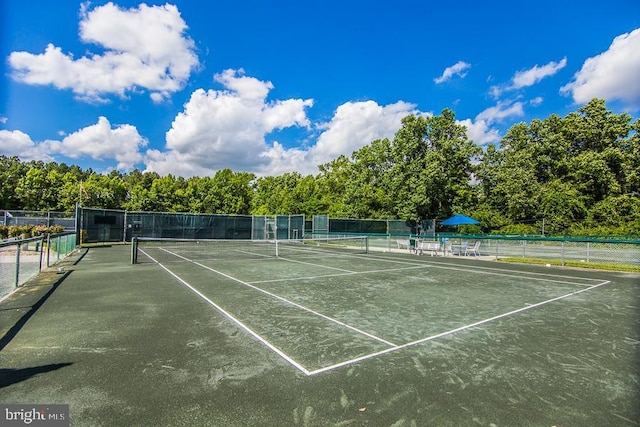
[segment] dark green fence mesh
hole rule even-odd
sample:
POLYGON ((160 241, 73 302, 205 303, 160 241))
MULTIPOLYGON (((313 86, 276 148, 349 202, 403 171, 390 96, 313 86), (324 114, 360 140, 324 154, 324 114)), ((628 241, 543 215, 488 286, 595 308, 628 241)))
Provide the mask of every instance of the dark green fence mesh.
POLYGON ((242 239, 249 240, 302 238, 304 234, 304 215, 259 216, 245 215, 172 213, 146 212, 130 212, 118 210, 79 208, 78 216, 80 220, 77 227, 81 230, 83 242, 106 242, 129 241, 134 237, 192 239, 242 239))

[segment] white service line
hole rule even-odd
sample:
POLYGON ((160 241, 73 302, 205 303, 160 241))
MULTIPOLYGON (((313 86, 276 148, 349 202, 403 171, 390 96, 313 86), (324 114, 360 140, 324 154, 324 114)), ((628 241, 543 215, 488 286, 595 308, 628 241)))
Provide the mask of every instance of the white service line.
POLYGON ((219 271, 210 267, 177 254, 167 251, 169 253, 175 256, 183 259, 201 267, 215 273, 241 284, 277 299, 302 310, 320 317, 324 319, 354 331, 360 334, 390 346, 396 346, 396 344, 359 329, 355 327, 303 306, 278 295, 265 290, 219 271))
POLYGON ((285 258, 280 257, 279 259, 289 262, 297 263, 307 265, 324 268, 327 269, 335 270, 353 274, 357 273, 357 272, 350 270, 334 267, 315 264, 314 263, 297 260, 285 258))
POLYGON ((295 280, 301 280, 318 279, 332 277, 340 277, 356 275, 364 275, 378 273, 382 273, 398 271, 403 271, 419 269, 424 269, 429 268, 432 266, 424 265, 415 265, 413 266, 390 269, 372 270, 357 272, 337 273, 331 274, 310 276, 292 277, 286 278, 274 279, 255 281, 248 282, 248 283, 255 284, 270 283, 279 282, 285 282, 295 280))
POLYGON ((303 366, 290 357, 240 321, 208 298, 188 283, 152 257, 143 250, 138 249, 156 263, 163 269, 181 283, 197 295, 206 302, 213 307, 238 326, 263 344, 268 348, 277 354, 283 359, 303 373, 308 376, 311 373, 303 366))
MULTIPOLYGON (((443 262, 426 261, 422 261, 418 263, 414 262, 406 261, 380 256, 375 257, 353 254, 346 254, 346 256, 366 259, 368 260, 377 259, 393 263, 413 265, 427 265, 433 268, 437 268, 458 271, 517 278, 518 279, 527 279, 541 281, 546 281, 555 283, 568 284, 579 286, 592 286, 587 283, 580 283, 569 281, 558 280, 553 278, 564 278, 575 279, 575 277, 569 276, 565 276, 547 273, 528 272, 509 274, 509 270, 477 266, 466 266, 461 268, 460 264, 455 264, 443 262), (546 277, 535 277, 537 276, 548 276, 546 277)), ((582 281, 589 281, 593 282, 600 279, 584 278, 578 278, 582 281)))
POLYGON ((502 314, 483 320, 431 336, 391 348, 382 350, 374 353, 322 368, 309 372, 309 376, 315 375, 353 364, 379 356, 417 345, 445 336, 449 335, 506 317, 544 305, 603 286, 611 283, 609 280, 604 282, 560 296, 527 306, 502 314))
MULTIPOLYGON (((611 283, 609 280, 553 298, 526 306, 515 310, 424 338, 400 345, 397 345, 372 335, 293 302, 218 271, 170 251, 165 251, 173 255, 259 291, 309 312, 358 332, 391 346, 390 348, 321 368, 310 371, 263 338, 205 296, 141 249, 139 249, 171 275, 235 323, 286 361, 308 376, 313 376, 380 356, 414 346, 488 323, 493 321, 529 310, 585 292, 592 290, 611 283)), ((472 270, 479 273, 505 275, 504 273, 497 273, 494 271, 505 271, 485 267, 467 269, 451 267, 442 267, 436 263, 429 263, 423 262, 422 265, 465 271, 472 270), (493 271, 481 271, 483 270, 495 270, 493 271)), ((418 264, 385 258, 382 259, 389 261, 412 265, 416 268, 421 267, 418 264)), ((549 281, 555 281, 550 279, 525 276, 513 276, 521 278, 549 281)), ((556 282, 587 286, 583 284, 560 281, 556 282)), ((538 275, 548 275, 543 273, 531 273, 538 275)), ((346 255, 354 258, 358 255, 346 255)))

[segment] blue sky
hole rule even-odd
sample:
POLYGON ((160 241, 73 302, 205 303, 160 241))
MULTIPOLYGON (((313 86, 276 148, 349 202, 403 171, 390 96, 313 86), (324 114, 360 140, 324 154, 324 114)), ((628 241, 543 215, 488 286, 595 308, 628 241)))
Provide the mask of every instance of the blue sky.
POLYGON ((317 165, 350 153, 378 138, 393 137, 403 116, 439 114, 443 108, 451 108, 477 144, 497 143, 512 124, 574 111, 593 97, 605 98, 610 109, 640 117, 640 4, 637 0, 520 2, 327 0, 320 2, 250 0, 242 2, 214 1, 136 2, 9 0, 0 2, 0 53, 4 59, 0 90, 0 154, 18 156, 23 160, 57 161, 105 172, 115 169, 126 172, 133 168, 183 176, 210 175, 223 168, 274 176, 286 172, 317 173, 317 165))

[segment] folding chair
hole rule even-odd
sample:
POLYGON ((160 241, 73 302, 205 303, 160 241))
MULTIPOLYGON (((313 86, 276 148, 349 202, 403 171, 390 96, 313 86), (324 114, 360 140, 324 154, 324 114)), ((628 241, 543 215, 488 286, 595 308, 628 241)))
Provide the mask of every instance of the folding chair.
POLYGON ((473 254, 475 257, 479 256, 479 248, 481 243, 480 241, 476 241, 473 246, 467 246, 464 253, 465 256, 469 254, 473 254))

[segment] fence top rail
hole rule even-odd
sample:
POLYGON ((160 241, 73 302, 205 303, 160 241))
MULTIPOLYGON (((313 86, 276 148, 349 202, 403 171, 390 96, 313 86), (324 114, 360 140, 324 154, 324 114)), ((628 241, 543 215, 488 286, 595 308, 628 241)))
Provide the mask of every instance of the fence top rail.
POLYGON ((4 209, 0 209, 5 215, 8 214, 12 216, 24 217, 37 216, 44 217, 57 215, 71 218, 76 216, 74 211, 40 211, 18 210, 4 209))
POLYGON ((32 242, 43 241, 45 237, 45 235, 42 235, 38 236, 25 239, 17 238, 0 242, 0 247, 16 246, 17 245, 32 242))
POLYGON ((594 243, 606 243, 623 244, 640 245, 640 238, 618 238, 612 237, 608 238, 598 237, 572 236, 537 236, 515 235, 466 234, 446 233, 441 233, 422 235, 403 233, 391 233, 337 232, 317 231, 309 233, 315 235, 364 235, 374 237, 394 237, 417 238, 444 239, 487 240, 532 241, 567 242, 594 243))
POLYGON ((62 237, 65 236, 74 235, 77 233, 74 231, 64 231, 66 232, 56 233, 52 233, 49 235, 51 239, 52 238, 62 237))
POLYGON ((598 237, 576 236, 539 236, 517 235, 473 235, 458 234, 454 235, 437 235, 438 237, 461 238, 472 240, 502 240, 535 241, 573 242, 586 243, 606 243, 629 244, 640 245, 640 239, 608 237, 609 238, 598 237))

